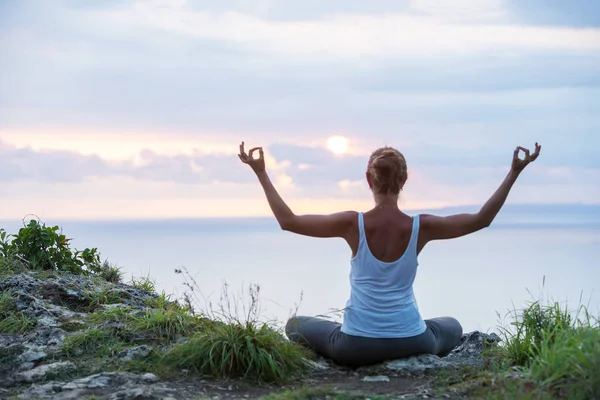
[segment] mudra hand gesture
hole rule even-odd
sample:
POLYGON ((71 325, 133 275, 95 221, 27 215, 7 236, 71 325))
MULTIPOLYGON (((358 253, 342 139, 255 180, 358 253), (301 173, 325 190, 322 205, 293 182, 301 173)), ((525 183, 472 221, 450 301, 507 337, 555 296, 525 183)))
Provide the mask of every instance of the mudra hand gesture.
POLYGON ((255 147, 249 150, 249 154, 246 154, 244 147, 244 142, 242 142, 239 147, 239 152, 238 156, 242 162, 248 165, 252 168, 255 173, 264 172, 265 170, 265 166, 264 153, 262 147, 255 147), (257 149, 259 153, 259 156, 256 160, 253 156, 253 154, 257 149))
POLYGON ((535 150, 533 154, 530 154, 530 150, 523 147, 519 146, 515 149, 513 156, 512 165, 511 169, 515 172, 519 173, 530 163, 536 160, 540 154, 541 146, 536 141, 535 146, 535 150), (519 154, 522 150, 525 155, 524 159, 519 159, 519 154))

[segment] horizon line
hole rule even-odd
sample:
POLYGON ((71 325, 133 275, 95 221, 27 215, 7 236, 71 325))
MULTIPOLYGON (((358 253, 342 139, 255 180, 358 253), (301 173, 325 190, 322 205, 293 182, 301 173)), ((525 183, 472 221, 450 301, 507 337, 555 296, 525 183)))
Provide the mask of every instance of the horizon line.
MULTIPOLYGON (((135 222, 185 221, 230 220, 262 220, 274 218, 271 213, 263 215, 235 216, 208 216, 198 217, 194 216, 184 217, 149 217, 101 218, 47 218, 47 220, 59 220, 67 222, 124 222, 128 221, 135 222)), ((567 203, 525 203, 505 204, 501 210, 516 211, 529 211, 536 210, 544 212, 553 211, 583 211, 598 210, 600 213, 600 203, 586 203, 580 202, 574 203, 571 202, 567 203)), ((464 204, 466 205, 447 206, 435 208, 405 208, 404 210, 409 212, 424 213, 466 212, 470 210, 474 211, 482 207, 483 204, 464 204)), ((0 223, 11 223, 28 220, 28 217, 38 217, 40 221, 44 222, 44 219, 33 213, 29 213, 20 218, 8 219, 0 219, 0 223)))

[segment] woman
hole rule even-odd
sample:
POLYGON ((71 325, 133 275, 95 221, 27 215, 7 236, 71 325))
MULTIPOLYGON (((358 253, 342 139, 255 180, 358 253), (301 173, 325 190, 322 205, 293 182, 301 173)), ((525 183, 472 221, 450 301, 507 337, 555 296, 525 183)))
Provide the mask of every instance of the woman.
POLYGON ((295 215, 278 194, 266 173, 263 149, 259 147, 251 149, 247 155, 242 142, 239 158, 254 170, 263 188, 270 206, 282 229, 303 235, 326 238, 337 237, 345 239, 352 251, 350 282, 351 294, 347 303, 342 324, 319 318, 298 316, 288 320, 286 333, 290 340, 303 344, 319 354, 345 366, 358 367, 425 353, 443 356, 459 344, 463 329, 457 319, 446 317, 422 320, 413 292, 413 285, 418 264, 417 256, 428 242, 465 236, 489 226, 505 202, 511 188, 524 168, 539 156, 541 148, 537 143, 533 154, 523 147, 515 148, 511 167, 505 179, 496 191, 477 213, 458 214, 444 217, 426 214, 411 217, 398 208, 399 195, 407 180, 407 166, 404 156, 396 149, 389 147, 377 149, 369 158, 365 179, 373 193, 375 207, 366 213, 348 211, 325 215, 295 215), (520 150, 525 153, 524 159, 519 158, 520 150), (254 158, 253 153, 258 150, 260 157, 254 158))

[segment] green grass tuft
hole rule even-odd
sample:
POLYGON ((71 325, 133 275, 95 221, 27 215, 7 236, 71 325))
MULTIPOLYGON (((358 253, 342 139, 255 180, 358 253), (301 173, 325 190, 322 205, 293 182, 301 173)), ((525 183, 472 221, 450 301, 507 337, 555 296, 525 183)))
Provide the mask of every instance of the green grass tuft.
POLYGON ((206 323, 202 318, 194 315, 187 310, 174 303, 163 308, 146 308, 146 314, 142 317, 135 317, 132 324, 133 331, 151 334, 157 340, 161 342, 172 342, 183 336, 189 336, 203 329, 206 323))
POLYGON ((106 260, 99 268, 98 275, 103 278, 107 282, 116 284, 121 283, 124 275, 120 268, 116 266, 111 264, 106 260))
POLYGON ((11 276, 19 274, 24 272, 27 270, 27 266, 21 261, 17 258, 12 256, 7 257, 0 256, 0 279, 11 276))
POLYGON ((555 302, 544 306, 540 301, 532 303, 520 312, 512 311, 511 328, 503 328, 504 344, 494 349, 493 362, 488 365, 486 369, 479 371, 474 370, 467 376, 460 376, 445 383, 466 389, 466 393, 478 398, 501 399, 532 399, 565 398, 577 400, 600 398, 600 325, 597 319, 592 318, 583 306, 575 313, 555 302), (516 373, 522 378, 515 378, 516 373))
POLYGON ((0 294, 0 334, 4 334, 13 335, 26 333, 32 330, 35 326, 35 322, 31 320, 21 313, 19 312, 14 298, 11 292, 7 291, 0 294))
POLYGON ((83 356, 81 355, 96 357, 110 356, 126 347, 126 343, 117 332, 109 329, 95 328, 91 328, 81 332, 70 336, 63 342, 62 351, 66 356, 83 356))
POLYGON ((185 343, 177 345, 168 352, 165 357, 165 364, 178 369, 186 369, 200 375, 208 375, 221 378, 240 378, 256 382, 283 383, 307 369, 306 359, 307 355, 306 350, 284 338, 281 334, 265 324, 259 327, 252 323, 241 324, 231 323, 229 324, 215 325, 201 333, 197 334, 185 343))
POLYGON ((132 314, 135 310, 135 308, 127 306, 120 307, 119 305, 115 307, 101 309, 93 313, 89 317, 90 321, 95 324, 100 324, 106 322, 123 323, 127 323, 131 322, 135 319, 132 314))
POLYGON ((100 289, 88 292, 85 295, 86 304, 87 309, 84 311, 92 312, 97 310, 104 305, 120 304, 125 302, 128 297, 124 292, 118 289, 108 286, 104 286, 100 288, 100 289))
POLYGON ((551 345, 556 338, 556 336, 562 332, 571 330, 573 320, 568 310, 564 309, 557 303, 543 307, 539 302, 534 302, 519 315, 514 315, 514 320, 511 324, 513 327, 514 332, 507 329, 503 330, 508 359, 515 365, 522 366, 528 366, 545 346, 551 345))
POLYGON ((146 291, 151 293, 155 293, 156 291, 156 286, 154 280, 153 280, 148 276, 144 277, 141 277, 137 279, 136 278, 132 278, 130 285, 134 288, 140 290, 146 291))

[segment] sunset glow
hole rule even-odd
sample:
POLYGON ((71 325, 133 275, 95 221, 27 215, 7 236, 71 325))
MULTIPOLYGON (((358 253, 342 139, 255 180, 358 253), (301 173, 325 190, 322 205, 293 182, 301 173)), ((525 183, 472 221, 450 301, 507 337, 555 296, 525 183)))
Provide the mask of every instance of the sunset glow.
POLYGON ((348 139, 342 136, 332 136, 334 137, 330 137, 327 141, 327 148, 334 153, 340 155, 338 154, 343 154, 347 151, 348 147, 348 139))

